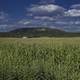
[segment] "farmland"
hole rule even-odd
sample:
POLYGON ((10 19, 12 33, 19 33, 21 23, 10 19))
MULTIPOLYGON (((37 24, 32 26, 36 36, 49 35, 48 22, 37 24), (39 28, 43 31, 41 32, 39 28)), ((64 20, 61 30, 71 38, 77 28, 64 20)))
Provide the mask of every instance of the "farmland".
POLYGON ((80 38, 28 38, 24 39, 20 38, 0 38, 0 80, 80 80, 80 38))

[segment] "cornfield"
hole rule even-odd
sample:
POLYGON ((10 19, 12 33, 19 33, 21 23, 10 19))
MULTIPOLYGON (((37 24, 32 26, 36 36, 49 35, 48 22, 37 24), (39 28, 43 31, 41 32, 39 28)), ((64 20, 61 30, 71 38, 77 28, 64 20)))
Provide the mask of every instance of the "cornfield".
POLYGON ((42 38, 20 39, 2 38, 0 40, 0 80, 80 80, 80 38, 42 38))

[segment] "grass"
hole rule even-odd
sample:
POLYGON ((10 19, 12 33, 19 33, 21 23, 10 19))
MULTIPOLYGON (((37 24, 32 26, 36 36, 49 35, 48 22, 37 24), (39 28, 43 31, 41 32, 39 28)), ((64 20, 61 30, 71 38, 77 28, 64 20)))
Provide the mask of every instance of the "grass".
POLYGON ((10 38, 1 38, 0 41, 0 80, 80 80, 80 38, 36 38, 26 39, 22 39, 14 38, 16 39, 10 38))

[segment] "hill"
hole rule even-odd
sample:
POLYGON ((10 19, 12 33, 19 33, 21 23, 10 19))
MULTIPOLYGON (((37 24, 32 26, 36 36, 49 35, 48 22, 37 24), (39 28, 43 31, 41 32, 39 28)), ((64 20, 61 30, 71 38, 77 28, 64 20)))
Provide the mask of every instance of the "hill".
POLYGON ((69 33, 71 32, 66 32, 62 30, 55 29, 49 28, 19 28, 21 29, 17 29, 9 32, 2 32, 0 33, 0 37, 26 37, 30 38, 35 37, 79 37, 80 35, 80 33, 71 33, 73 32, 69 33))

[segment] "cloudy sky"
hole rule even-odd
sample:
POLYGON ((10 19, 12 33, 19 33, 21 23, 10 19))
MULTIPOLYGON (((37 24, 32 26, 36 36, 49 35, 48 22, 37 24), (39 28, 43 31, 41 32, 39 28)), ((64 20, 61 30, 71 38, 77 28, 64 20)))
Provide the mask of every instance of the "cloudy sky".
POLYGON ((0 0, 0 31, 9 31, 17 28, 30 27, 46 27, 55 28, 67 31, 76 32, 80 32, 80 0, 0 0))

